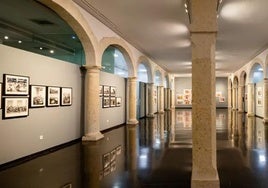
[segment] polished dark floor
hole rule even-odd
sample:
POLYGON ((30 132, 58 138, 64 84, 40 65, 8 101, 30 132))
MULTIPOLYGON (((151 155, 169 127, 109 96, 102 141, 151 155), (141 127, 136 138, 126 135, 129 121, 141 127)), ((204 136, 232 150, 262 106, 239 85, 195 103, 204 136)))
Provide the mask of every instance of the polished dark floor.
MULTIPOLYGON (((14 167, 0 171, 0 188, 106 188, 143 188, 190 187, 192 162, 192 144, 191 135, 192 131, 191 114, 191 110, 173 110, 149 119, 141 119, 139 126, 124 126, 104 133, 105 138, 97 142, 79 143, 73 145, 14 167)), ((235 111, 229 111, 225 109, 218 109, 216 118, 217 138, 217 164, 221 188, 263 188, 268 187, 268 164, 267 160, 268 126, 263 124, 261 118, 247 118, 244 114, 240 114, 235 111)))

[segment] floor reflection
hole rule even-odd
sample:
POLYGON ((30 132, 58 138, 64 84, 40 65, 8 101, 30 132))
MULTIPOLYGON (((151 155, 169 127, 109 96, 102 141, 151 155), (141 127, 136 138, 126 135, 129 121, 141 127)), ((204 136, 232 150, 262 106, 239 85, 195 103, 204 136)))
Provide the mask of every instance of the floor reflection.
MULTIPOLYGON (((138 126, 128 125, 120 127, 104 133, 105 138, 97 142, 78 143, 71 146, 38 158, 12 168, 0 171, 0 187, 7 188, 50 187, 64 188, 68 187, 89 188, 104 188, 173 187, 190 187, 192 159, 192 111, 189 109, 178 109, 165 112, 164 114, 159 114, 154 118, 149 118, 141 119, 138 126)), ((263 124, 262 119, 257 117, 248 117, 244 114, 236 111, 229 111, 225 109, 217 109, 216 114, 217 146, 217 159, 218 169, 221 187, 267 187, 268 183, 267 153, 268 133, 268 125, 263 124)))

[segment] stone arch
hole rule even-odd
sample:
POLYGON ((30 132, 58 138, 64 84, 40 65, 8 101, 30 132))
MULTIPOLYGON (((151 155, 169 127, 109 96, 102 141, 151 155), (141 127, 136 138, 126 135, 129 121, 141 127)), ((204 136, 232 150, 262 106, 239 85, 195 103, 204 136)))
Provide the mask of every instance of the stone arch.
POLYGON ((246 85, 246 84, 247 78, 246 80, 247 76, 247 73, 244 71, 243 70, 240 74, 239 81, 240 85, 246 85))
POLYGON ((136 77, 136 69, 133 63, 134 62, 133 59, 131 51, 126 43, 122 39, 114 37, 104 37, 100 42, 100 46, 99 55, 100 59, 99 64, 101 64, 101 59, 104 52, 109 46, 113 46, 120 50, 124 57, 126 61, 128 68, 128 77, 136 77))
POLYGON ((153 76, 152 67, 149 60, 146 56, 140 56, 138 60, 136 69, 138 72, 138 67, 141 63, 142 64, 146 67, 147 71, 148 79, 148 83, 152 83, 154 82, 153 80, 153 76))
POLYGON ((260 60, 262 59, 257 59, 259 58, 255 59, 251 62, 253 62, 251 65, 250 70, 249 68, 248 81, 250 83, 254 83, 253 77, 254 79, 254 74, 256 67, 260 66, 262 69, 263 70, 264 70, 264 66, 262 61, 260 60))
POLYGON ((153 76, 154 74, 154 82, 156 85, 155 80, 156 74, 159 74, 160 76, 160 86, 163 86, 163 76, 162 72, 158 69, 155 69, 154 72, 153 76))
POLYGON ((66 21, 66 23, 70 25, 77 35, 81 42, 85 52, 86 65, 84 66, 96 66, 98 61, 97 62, 96 54, 97 50, 96 50, 98 45, 97 40, 95 36, 90 28, 88 23, 79 10, 76 5, 73 1, 59 0, 40 0, 38 1, 50 8, 58 14, 62 19, 66 21))

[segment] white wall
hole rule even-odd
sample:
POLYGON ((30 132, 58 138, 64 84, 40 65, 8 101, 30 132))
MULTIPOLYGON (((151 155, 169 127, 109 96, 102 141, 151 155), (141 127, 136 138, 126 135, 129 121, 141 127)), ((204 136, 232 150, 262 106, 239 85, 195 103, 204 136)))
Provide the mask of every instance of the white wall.
POLYGON ((1 164, 29 155, 49 148, 81 137, 82 133, 81 126, 81 76, 79 66, 70 63, 35 54, 10 47, 0 45, 0 55, 1 59, 0 64, 0 81, 1 83, 4 74, 10 74, 21 75, 30 77, 30 84, 34 84, 52 86, 73 87, 73 102, 72 106, 64 107, 49 107, 33 109, 29 109, 29 116, 24 118, 9 119, 3 120, 0 117, 0 164, 1 164), (40 140, 39 135, 43 135, 44 139, 40 140))
POLYGON ((125 113, 126 109, 125 100, 126 102, 125 95, 126 82, 125 78, 121 77, 120 76, 104 72, 101 71, 100 76, 100 85, 113 86, 117 87, 116 88, 116 97, 122 97, 122 103, 120 107, 118 107, 102 108, 102 97, 99 97, 100 103, 100 130, 104 130, 118 125, 122 124, 126 122, 125 117, 125 113))
POLYGON ((255 114, 258 116, 263 117, 264 108, 263 105, 263 101, 264 103, 263 98, 263 81, 256 83, 255 88, 255 114), (262 92, 262 94, 260 95, 257 94, 259 88, 262 92), (260 100, 262 103, 262 104, 258 104, 258 100, 260 100))

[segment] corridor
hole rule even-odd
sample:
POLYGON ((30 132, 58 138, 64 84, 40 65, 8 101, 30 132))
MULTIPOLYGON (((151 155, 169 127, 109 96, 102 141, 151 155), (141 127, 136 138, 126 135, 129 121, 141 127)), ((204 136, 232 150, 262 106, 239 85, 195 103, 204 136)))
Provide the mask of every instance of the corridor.
MULTIPOLYGON (((40 157, 31 160, 17 166, 0 170, 0 188, 38 188, 96 188, 100 187, 105 188, 132 188, 179 187, 190 188, 192 163, 191 116, 191 110, 176 110, 166 111, 165 114, 159 114, 154 118, 149 118, 141 119, 138 126, 123 126, 104 132, 104 139, 96 142, 82 143, 80 142, 40 157)), ((254 117, 247 118, 247 115, 224 109, 217 109, 216 119, 217 137, 217 164, 221 188, 254 188, 263 188, 268 186, 267 150, 268 136, 268 128, 262 123, 262 119, 254 117)))

